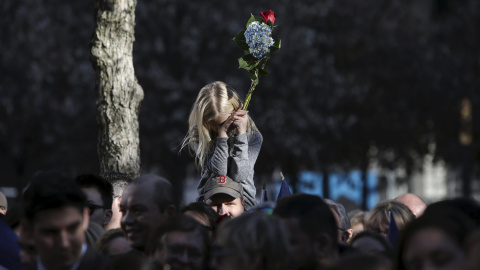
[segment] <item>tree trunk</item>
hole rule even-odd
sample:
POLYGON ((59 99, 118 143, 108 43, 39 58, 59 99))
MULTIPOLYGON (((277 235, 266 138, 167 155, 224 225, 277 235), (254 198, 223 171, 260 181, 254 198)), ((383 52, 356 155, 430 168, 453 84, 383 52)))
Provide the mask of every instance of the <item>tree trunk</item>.
POLYGON ((140 159, 138 114, 140 105, 143 98, 143 90, 138 83, 134 73, 132 52, 134 37, 135 16, 136 0, 95 0, 95 26, 91 46, 91 61, 95 71, 97 98, 97 120, 99 127, 98 151, 100 163, 100 173, 112 171, 120 172, 135 176, 140 175, 140 159))

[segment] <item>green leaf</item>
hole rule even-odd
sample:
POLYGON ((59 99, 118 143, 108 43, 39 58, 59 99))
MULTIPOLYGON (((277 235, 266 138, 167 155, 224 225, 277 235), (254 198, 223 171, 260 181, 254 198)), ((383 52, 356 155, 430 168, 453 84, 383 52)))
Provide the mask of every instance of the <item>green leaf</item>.
POLYGON ((257 67, 260 62, 254 57, 250 54, 242 57, 238 58, 239 66, 239 68, 241 68, 251 71, 257 67))
POLYGON ((256 19, 254 15, 252 13, 248 21, 247 22, 246 26, 247 28, 250 24, 251 23, 254 21, 256 21, 256 19))
POLYGON ((244 50, 244 51, 249 49, 249 47, 247 43, 244 35, 245 31, 240 31, 233 39, 235 43, 240 49, 244 50))
POLYGON ((254 16, 252 13, 248 21, 247 22, 246 26, 247 28, 250 24, 251 23, 255 21, 258 21, 260 23, 264 22, 263 18, 262 17, 254 16))
POLYGON ((277 39, 279 40, 276 40, 274 44, 270 47, 270 53, 275 53, 279 51, 281 47, 281 39, 277 39))
POLYGON ((261 76, 270 74, 269 73, 268 71, 263 69, 259 69, 259 73, 257 73, 261 76))

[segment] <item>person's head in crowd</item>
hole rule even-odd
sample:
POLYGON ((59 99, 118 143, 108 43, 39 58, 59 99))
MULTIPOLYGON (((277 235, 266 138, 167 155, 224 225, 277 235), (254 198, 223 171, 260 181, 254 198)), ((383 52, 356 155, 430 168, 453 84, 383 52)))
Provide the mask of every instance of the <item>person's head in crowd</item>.
POLYGON ((244 211, 245 201, 243 197, 243 189, 241 183, 234 181, 230 177, 226 176, 220 176, 209 179, 205 185, 204 189, 204 193, 205 203, 211 206, 213 209, 220 217, 225 216, 229 218, 234 218, 240 216, 244 211))
POLYGON ((344 206, 329 199, 324 199, 324 200, 330 208, 331 209, 337 223, 338 237, 338 242, 342 244, 347 244, 347 242, 351 237, 353 234, 353 229, 351 228, 351 224, 349 219, 346 213, 344 206))
POLYGON ((127 253, 120 256, 112 256, 108 262, 101 270, 160 270, 156 268, 152 264, 147 257, 141 256, 135 256, 137 255, 127 253))
POLYGON ((190 216, 206 228, 209 233, 210 239, 212 239, 216 232, 217 222, 218 216, 216 212, 214 211, 212 207, 203 202, 192 202, 182 208, 180 212, 186 214, 184 215, 190 216))
POLYGON ((123 232, 120 228, 112 229, 105 232, 102 236, 97 242, 95 248, 99 253, 104 255, 111 256, 125 253, 131 250, 131 248, 123 232))
POLYGON ((188 269, 191 270, 199 270, 203 269, 207 266, 211 244, 207 229, 196 220, 190 216, 183 214, 178 214, 167 218, 155 228, 150 238, 148 253, 152 260, 160 270, 166 266, 172 270, 188 269))
POLYGON ((242 269, 259 270, 272 270, 287 269, 288 265, 289 249, 288 234, 283 224, 277 217, 259 212, 251 212, 230 220, 220 224, 217 236, 217 240, 212 251, 212 256, 211 265, 213 269, 221 270, 224 269, 238 270, 242 269))
POLYGON ((461 212, 448 209, 440 209, 434 211, 426 212, 422 216, 408 224, 403 232, 397 256, 396 266, 398 270, 435 269, 449 270, 466 269, 467 263, 467 255, 465 251, 465 243, 468 237, 475 227, 474 222, 461 212))
POLYGON ((468 258, 468 265, 467 269, 470 270, 480 270, 480 255, 479 257, 480 251, 480 228, 477 227, 476 230, 469 234, 467 238, 465 246, 468 258))
POLYGON ((478 226, 480 226, 480 205, 475 199, 464 197, 457 198, 449 199, 436 202, 429 205, 425 212, 440 212, 446 209, 450 209, 453 211, 460 211, 468 217, 478 226))
POLYGON ((8 202, 6 197, 0 190, 0 214, 6 215, 8 208, 8 202))
POLYGON ((337 223, 332 212, 329 207, 320 197, 306 194, 295 194, 281 198, 277 203, 276 207, 273 212, 273 215, 280 217, 289 232, 291 252, 291 267, 295 269, 312 269, 320 265, 329 264, 338 259, 337 223))
POLYGON ((365 230, 371 230, 375 232, 383 234, 385 237, 387 236, 390 223, 390 217, 389 212, 392 212, 394 218, 398 228, 400 231, 410 222, 415 219, 415 217, 408 207, 402 203, 392 200, 388 200, 381 203, 377 204, 374 208, 370 210, 367 216, 365 224, 365 230))
POLYGON ((39 257, 39 263, 47 269, 69 269, 79 261, 86 247, 85 240, 85 232, 88 226, 89 220, 89 211, 87 205, 87 198, 85 194, 77 184, 72 180, 55 173, 43 173, 36 176, 31 182, 24 194, 24 212, 26 232, 30 235, 33 240, 37 252, 39 257))
POLYGON ((351 225, 353 232, 352 237, 359 233, 360 232, 364 231, 365 227, 364 225, 365 221, 366 212, 359 209, 357 209, 348 213, 348 215, 351 225))
POLYGON ((398 202, 402 203, 408 207, 414 215, 417 218, 422 215, 425 210, 427 206, 425 202, 422 198, 417 195, 410 193, 406 193, 395 198, 394 201, 398 201, 398 202))
POLYGON ((387 259, 380 255, 375 254, 357 253, 352 253, 344 256, 333 265, 327 268, 327 270, 353 270, 351 269, 360 270, 391 270, 393 265, 392 261, 387 259))
POLYGON ((145 252, 149 236, 155 226, 161 222, 166 216, 174 214, 176 210, 174 203, 173 192, 173 188, 170 182, 164 178, 154 175, 143 175, 133 180, 124 190, 120 206, 120 210, 122 213, 121 226, 131 246, 136 249, 145 252))
POLYGON ((122 213, 120 212, 119 205, 120 204, 124 188, 132 181, 131 175, 123 173, 115 172, 105 172, 100 175, 100 177, 112 184, 113 190, 112 215, 112 217, 110 221, 105 227, 106 230, 115 229, 121 227, 121 223, 122 213))
POLYGON ((374 232, 366 230, 359 233, 353 236, 349 244, 354 248, 359 251, 363 253, 372 254, 376 255, 383 256, 389 260, 393 263, 395 255, 394 250, 392 246, 384 236, 374 232))
POLYGON ((81 174, 76 179, 77 184, 80 186, 87 196, 87 201, 90 212, 90 222, 95 222, 103 227, 107 225, 110 221, 112 217, 112 203, 113 189, 111 184, 107 181, 93 174, 81 174))

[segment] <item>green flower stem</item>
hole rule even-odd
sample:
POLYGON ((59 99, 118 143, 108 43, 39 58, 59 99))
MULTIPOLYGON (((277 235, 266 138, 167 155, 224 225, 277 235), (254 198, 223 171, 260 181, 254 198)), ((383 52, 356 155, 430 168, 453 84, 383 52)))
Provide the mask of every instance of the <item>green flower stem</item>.
MULTIPOLYGON (((252 82, 249 90, 247 93, 244 104, 243 109, 243 110, 247 110, 247 108, 250 102, 252 94, 259 82, 259 77, 260 75, 258 74, 256 79, 255 80, 251 80, 252 82)), ((267 55, 264 62, 263 61, 262 68, 260 69, 264 70, 266 63, 269 59, 269 55, 267 55)))

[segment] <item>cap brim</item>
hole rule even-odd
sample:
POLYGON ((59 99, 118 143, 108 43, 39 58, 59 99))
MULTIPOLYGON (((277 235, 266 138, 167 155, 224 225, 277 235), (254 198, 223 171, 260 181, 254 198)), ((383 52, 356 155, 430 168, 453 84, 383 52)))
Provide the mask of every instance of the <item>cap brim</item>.
POLYGON ((236 191, 231 188, 225 187, 216 187, 206 192, 204 196, 205 200, 209 199, 213 195, 221 193, 226 194, 233 197, 233 198, 237 198, 241 197, 240 193, 236 191))

